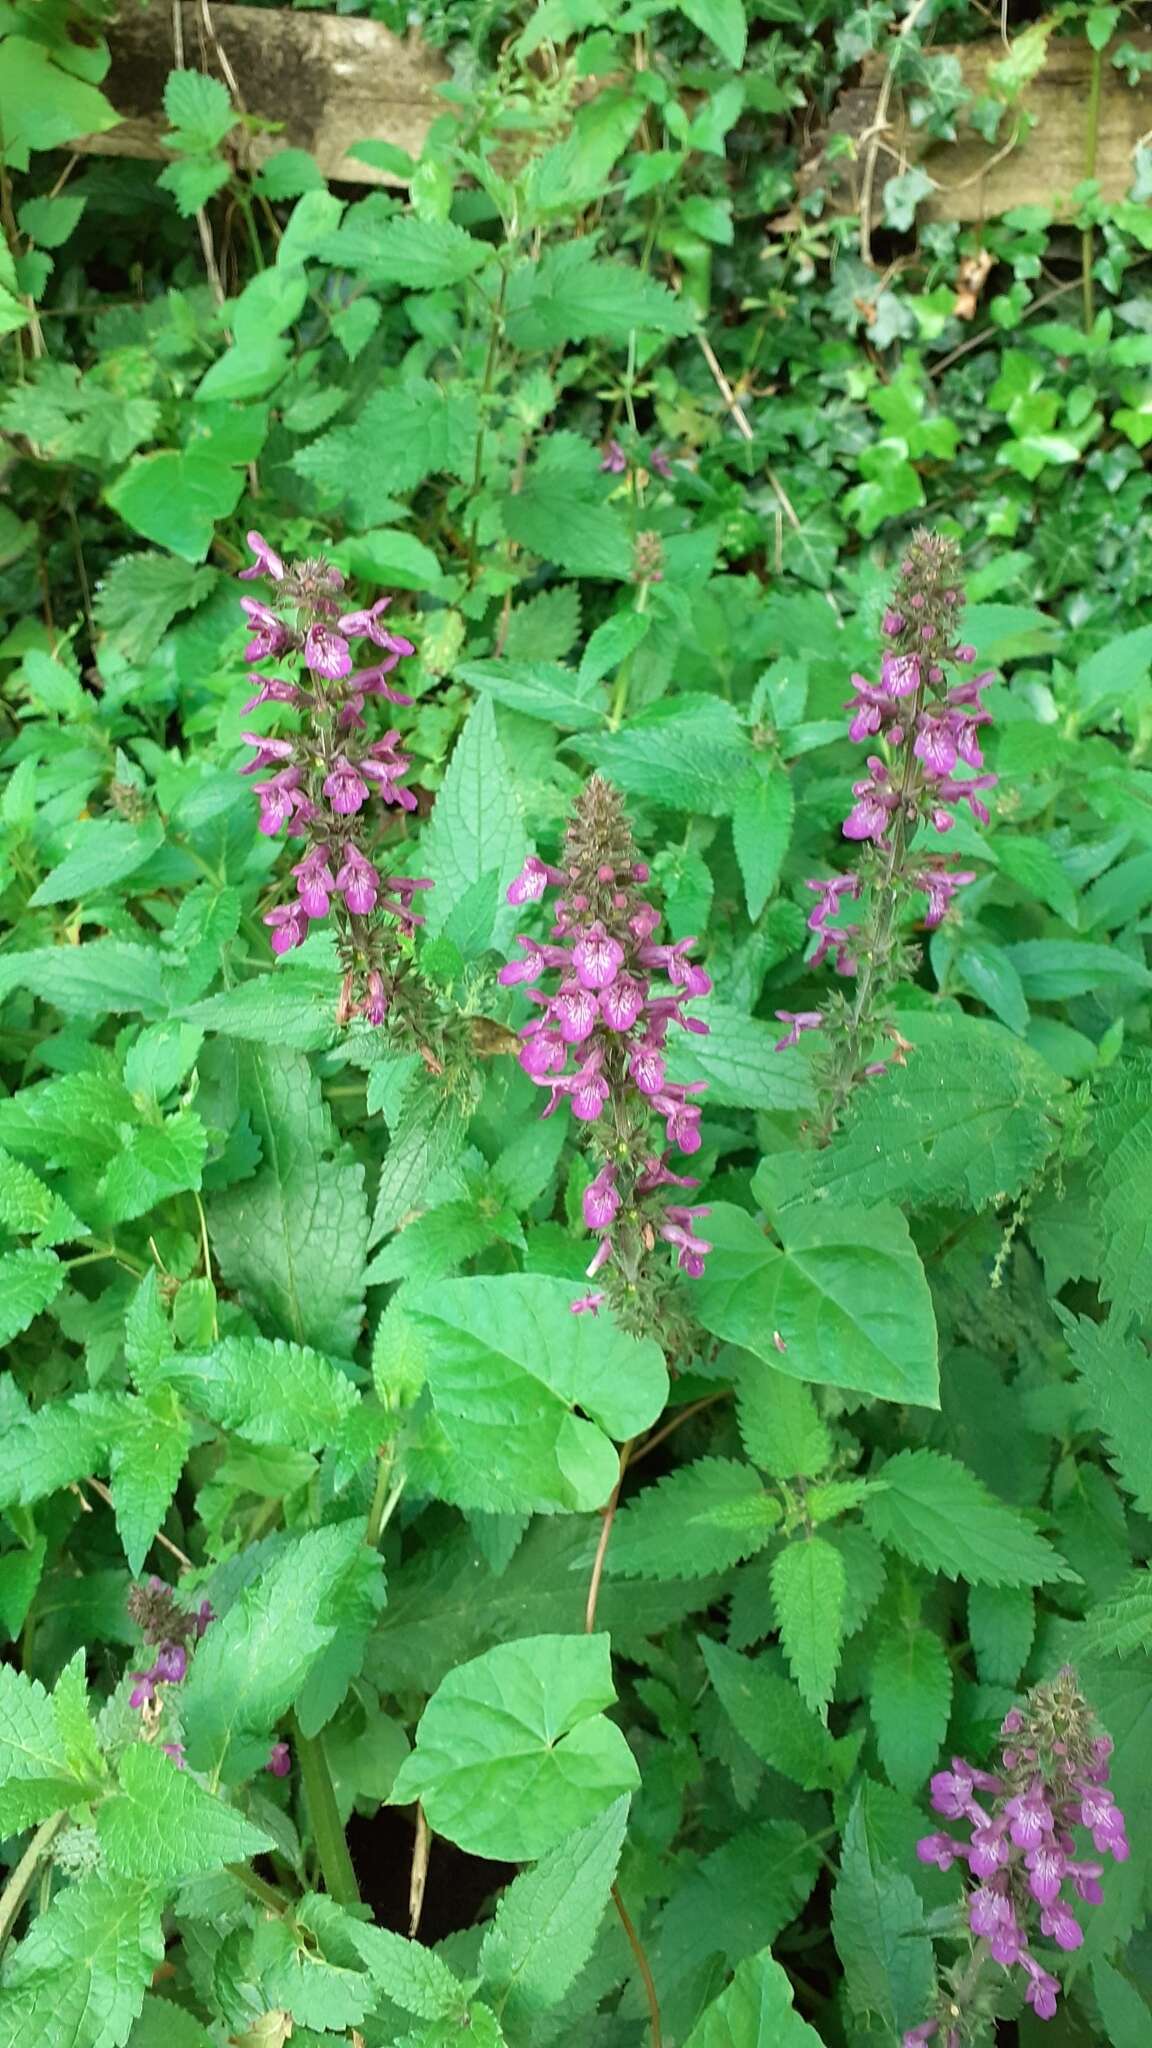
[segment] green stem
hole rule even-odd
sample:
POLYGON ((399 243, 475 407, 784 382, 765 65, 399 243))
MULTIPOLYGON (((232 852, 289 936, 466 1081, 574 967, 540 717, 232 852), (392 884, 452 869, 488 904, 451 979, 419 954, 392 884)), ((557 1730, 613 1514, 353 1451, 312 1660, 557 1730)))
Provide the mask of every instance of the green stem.
MULTIPOLYGON (((623 721, 627 705, 635 656, 634 650, 625 656, 618 673, 609 714, 609 729, 615 732, 623 721)), ((645 581, 640 583, 634 611, 639 615, 647 611, 650 588, 649 582, 645 581)))
POLYGON ((236 1879, 249 1893, 269 1910, 281 1916, 290 1911, 291 1903, 286 1896, 243 1864, 231 1864, 226 1866, 230 1875, 236 1879))
POLYGON ((369 1547, 377 1548, 383 1531, 397 1506, 404 1487, 403 1478, 390 1485, 394 1459, 393 1447, 389 1446, 379 1456, 374 1492, 368 1516, 365 1540, 369 1547))
POLYGON ((332 1781, 321 1736, 306 1736, 295 1721, 294 1736, 320 1866, 327 1892, 336 1903, 346 1906, 360 1904, 359 1889, 338 1810, 332 1781))
POLYGON ((40 1863, 67 1820, 67 1812, 61 1809, 44 1821, 36 1831, 11 1874, 0 1898, 0 1957, 8 1944, 28 1893, 34 1883, 40 1863))
MULTIPOLYGON (((499 283, 491 309, 487 351, 479 399, 479 421, 475 446, 472 489, 473 499, 478 495, 482 486, 487 427, 491 396, 496 380, 509 274, 508 260, 502 260, 499 283)), ((469 586, 475 582, 477 571, 476 527, 477 518, 474 505, 469 533, 469 586)))
MULTIPOLYGON (((1086 119, 1084 173, 1086 180, 1094 179, 1096 171, 1102 86, 1103 51, 1093 49, 1086 119)), ((1094 252, 1094 228, 1088 225, 1081 233, 1081 264, 1084 331, 1089 332, 1094 324, 1095 310, 1093 272, 1094 252)))

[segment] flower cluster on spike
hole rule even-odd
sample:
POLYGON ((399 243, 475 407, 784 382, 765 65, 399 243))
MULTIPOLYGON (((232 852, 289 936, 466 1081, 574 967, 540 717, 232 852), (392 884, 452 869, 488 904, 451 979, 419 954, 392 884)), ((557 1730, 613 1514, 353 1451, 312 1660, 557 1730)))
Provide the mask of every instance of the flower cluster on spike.
POLYGON ((624 1308, 660 1290, 652 1256, 659 1246, 670 1246, 679 1270, 698 1277, 710 1246, 696 1227, 708 1210, 683 1202, 678 1193, 699 1183, 672 1170, 667 1147, 691 1154, 700 1148, 700 1083, 678 1083, 668 1078, 665 1045, 672 1027, 705 1034, 708 1025, 685 1011, 684 1001, 710 993, 710 977, 689 958, 694 941, 662 942, 660 913, 643 891, 650 872, 639 858, 619 795, 605 780, 594 775, 576 801, 566 837, 562 868, 531 857, 507 894, 516 905, 540 901, 552 889, 560 891, 549 938, 518 937, 523 956, 500 971, 504 986, 522 985, 539 1012, 523 1029, 520 1065, 548 1097, 545 1116, 565 1102, 589 1133, 600 1167, 582 1196, 585 1223, 600 1239, 587 1276, 605 1275, 603 1287, 574 1304, 575 1312, 595 1311, 608 1293, 614 1306, 624 1308), (653 1132, 657 1119, 663 1125, 662 1142, 653 1132))
MULTIPOLYGON (((210 1603, 204 1600, 194 1613, 179 1606, 169 1586, 155 1576, 130 1590, 127 1602, 129 1616, 140 1628, 146 1642, 157 1651, 150 1668, 132 1673, 133 1685, 128 1705, 148 1718, 159 1719, 165 1697, 161 1689, 181 1684, 187 1675, 191 1647, 202 1638, 215 1616, 210 1603)), ((163 1744, 163 1748, 181 1766, 184 1754, 179 1743, 163 1744)))
MULTIPOLYGON (((1041 2020, 1054 2016, 1061 1982, 1034 1956, 1031 1944, 1037 1935, 1064 1952, 1078 1948, 1085 1938, 1077 1914, 1079 1905, 1100 1903, 1104 1864, 1084 1855, 1083 1835, 1090 1837, 1094 1855, 1124 1862, 1129 1854, 1124 1818, 1107 1786, 1112 1742, 1097 1731, 1073 1672, 1066 1667, 1052 1683, 1034 1688, 1021 1708, 1011 1708, 1002 1725, 1004 1741, 1000 1770, 990 1774, 958 1758, 930 1781, 934 1811, 968 1826, 968 1839, 938 1830, 918 1843, 919 1858, 944 1870, 961 1861, 974 1881, 965 1901, 967 1926, 981 1953, 1006 1969, 1019 1969, 1025 1981, 1024 1999, 1041 2020)), ((967 2014, 976 2019, 975 2008, 955 1992, 944 1994, 943 2012, 906 2032, 903 2048, 917 2048, 939 2036, 938 2048, 962 2048, 967 2014)), ((975 1985, 971 1966, 963 1975, 975 1985)))
POLYGON ((272 663, 277 674, 253 670, 245 713, 268 701, 293 705, 300 713, 300 731, 291 737, 243 735, 256 752, 240 773, 266 776, 257 785, 261 832, 300 838, 306 850, 292 869, 294 893, 265 914, 273 951, 280 955, 302 944, 311 923, 335 912, 345 976, 340 1015, 382 1024, 391 1006, 404 947, 399 942, 423 921, 412 909, 414 896, 432 885, 427 880, 386 873, 373 856, 373 801, 412 812, 417 801, 403 781, 409 767, 396 728, 370 738, 364 712, 369 697, 400 705, 412 703, 386 680, 402 656, 415 652, 411 641, 387 627, 384 616, 391 600, 384 596, 366 610, 344 610, 342 571, 320 558, 286 565, 260 534, 247 536, 255 558, 240 579, 265 578, 273 585, 274 604, 241 599, 252 635, 244 655, 250 664, 272 663), (365 665, 355 667, 350 642, 368 641, 372 653, 365 665))
MULTIPOLYGON (((927 899, 921 922, 928 931, 944 922, 957 891, 975 879, 973 872, 954 867, 934 843, 952 830, 958 810, 965 805, 976 820, 989 822, 985 797, 997 778, 984 770, 980 730, 991 721, 981 694, 994 679, 992 671, 968 677, 976 651, 959 637, 964 599, 956 544, 931 532, 921 532, 911 541, 883 620, 884 645, 878 683, 854 673, 848 709, 850 739, 870 746, 866 774, 853 785, 853 801, 842 827, 844 837, 869 851, 855 872, 806 882, 816 899, 807 921, 816 942, 809 964, 819 967, 830 955, 835 972, 848 978, 866 973, 870 983, 887 972, 899 942, 896 915, 917 893, 927 899), (847 921, 845 909, 867 897, 870 909, 859 921, 847 921)), ((795 1044, 803 1031, 817 1029, 826 1021, 819 1011, 777 1013, 788 1028, 777 1049, 795 1044)))

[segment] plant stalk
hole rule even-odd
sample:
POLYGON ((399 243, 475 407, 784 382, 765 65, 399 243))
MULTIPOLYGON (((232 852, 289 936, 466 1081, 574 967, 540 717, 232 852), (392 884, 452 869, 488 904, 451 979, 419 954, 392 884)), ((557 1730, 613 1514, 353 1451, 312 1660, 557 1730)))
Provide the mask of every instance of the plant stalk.
POLYGON ((26 1898, 36 1878, 38 1868, 67 1819, 66 1810, 59 1810, 47 1818, 35 1832, 0 1895, 0 1957, 10 1940, 26 1898))
POLYGON ((294 1741, 299 1762, 321 1870, 328 1895, 339 1905, 352 1906, 360 1903, 359 1888, 337 1807, 334 1789, 321 1735, 307 1737, 294 1719, 294 1741))

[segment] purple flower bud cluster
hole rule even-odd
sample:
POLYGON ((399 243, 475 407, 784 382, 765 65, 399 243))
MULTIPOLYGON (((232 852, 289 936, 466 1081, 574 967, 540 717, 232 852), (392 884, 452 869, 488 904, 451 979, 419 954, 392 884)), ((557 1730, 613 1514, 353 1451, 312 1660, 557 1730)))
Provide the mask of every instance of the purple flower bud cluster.
MULTIPOLYGON (((684 1010, 686 1000, 710 993, 711 978, 689 958, 695 940, 661 941, 661 914, 642 891, 650 872, 638 856, 618 792, 594 775, 577 800, 566 838, 564 867, 552 867, 532 855, 507 892, 515 905, 540 901, 550 889, 562 890, 548 939, 520 935, 521 957, 500 971, 503 986, 522 986, 540 1013, 523 1028, 520 1066, 548 1094, 545 1116, 566 1101, 578 1122, 590 1126, 603 1163, 582 1196, 584 1221, 601 1239, 588 1271, 590 1279, 609 1266, 625 1288, 635 1290, 645 1258, 661 1243, 672 1247, 680 1271, 699 1277, 710 1246, 695 1227, 707 1210, 667 1198, 667 1190, 695 1188, 697 1181, 674 1172, 653 1133, 653 1117, 661 1119, 665 1144, 690 1154, 700 1148, 698 1095, 704 1083, 675 1083, 667 1075, 665 1042, 671 1027, 704 1034, 708 1026, 684 1010)), ((604 1295, 591 1294, 575 1305, 576 1312, 595 1311, 604 1295)))
MULTIPOLYGON (((204 1600, 194 1613, 178 1606, 170 1588, 155 1576, 132 1590, 128 1598, 128 1612, 141 1628, 147 1642, 156 1647, 156 1656, 149 1669, 131 1673, 134 1682, 128 1705, 141 1713, 158 1708, 162 1696, 157 1688, 181 1684, 187 1675, 190 1645, 200 1640, 215 1617, 210 1603, 204 1600)), ((164 1745, 180 1762, 179 1745, 164 1745)))
MULTIPOLYGON (((629 457, 620 442, 614 438, 610 438, 604 447, 599 467, 602 473, 617 475, 625 474, 629 467, 629 457)), ((647 465, 651 471, 665 480, 671 480, 673 473, 670 460, 661 448, 657 447, 647 456, 647 465)))
MULTIPOLYGON (((1123 1862, 1129 1854, 1124 1818, 1107 1786, 1112 1740, 1095 1732, 1090 1710, 1068 1668, 1050 1684, 1033 1689, 1022 1708, 1013 1708, 1002 1723, 1002 1768, 990 1774, 958 1758, 931 1779, 931 1802, 937 1814, 968 1824, 968 1840, 941 1830, 923 1837, 916 1847, 920 1860, 946 1870, 963 1862, 975 1882, 964 1900, 968 1930, 991 1960, 1007 1969, 1019 1968, 1025 1977, 1025 2000, 1041 2020, 1054 2016, 1061 1982, 1034 1957, 1029 1943, 1037 1934, 1065 1952, 1079 1948, 1085 1937, 1076 1910, 1081 1903, 1101 1903, 1103 1863, 1084 1859, 1075 1831, 1089 1834, 1095 1854, 1123 1862)), ((940 2033, 942 2048, 958 2048, 964 2034, 952 2022, 962 2014, 953 1998, 943 2017, 930 2018, 905 2034, 903 2048, 919 2048, 940 2033)))
POLYGON ((384 624, 390 598, 381 598, 368 609, 342 611, 344 579, 341 570, 319 558, 287 566, 258 532, 247 537, 256 559, 240 578, 268 577, 275 589, 276 607, 245 597, 241 602, 253 635, 244 653, 250 663, 273 662, 295 674, 250 674, 255 690, 243 708, 247 712, 268 701, 292 705, 301 712, 301 730, 291 738, 244 733, 255 753, 240 773, 266 777, 256 785, 262 834, 302 838, 307 850, 291 869, 296 893, 265 913, 273 952, 280 956, 303 943, 311 923, 335 913, 346 972, 340 1015, 382 1024, 391 1004, 396 934, 409 934, 424 921, 411 908, 416 894, 432 885, 426 880, 385 873, 371 855, 372 799, 411 813, 417 804, 404 779, 410 766, 395 728, 370 739, 363 711, 370 696, 403 706, 412 703, 386 680, 401 658, 414 652, 413 643, 384 624), (350 642, 367 640, 373 651, 366 665, 355 667, 350 642))

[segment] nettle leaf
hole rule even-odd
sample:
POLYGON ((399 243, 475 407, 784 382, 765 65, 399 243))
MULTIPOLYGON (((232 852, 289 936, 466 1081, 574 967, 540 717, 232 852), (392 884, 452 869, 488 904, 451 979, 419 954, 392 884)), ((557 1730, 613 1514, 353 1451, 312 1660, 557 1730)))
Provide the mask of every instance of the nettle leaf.
POLYGON ((626 342, 633 329, 680 336, 690 334, 698 323, 695 309, 637 267, 596 257, 591 240, 575 239, 552 245, 537 265, 521 264, 513 275, 508 296, 507 331, 514 348, 546 350, 569 341, 626 342))
POLYGON ((756 1658, 747 1657, 702 1637, 699 1642, 712 1684, 738 1732, 761 1760, 808 1791, 835 1785, 841 1778, 841 1763, 836 1744, 817 1715, 804 1703, 795 1684, 781 1673, 777 1654, 769 1651, 756 1658))
POLYGON ((228 1784, 264 1765, 274 1725, 299 1696, 315 1663, 336 1637, 338 1621, 329 1618, 342 1581, 361 1566, 363 1527, 358 1521, 312 1531, 288 1541, 275 1559, 212 1626, 198 1647, 180 1698, 189 1762, 194 1770, 213 1770, 228 1784))
POLYGON ((1066 1330, 1070 1350, 1092 1421, 1102 1434, 1108 1459, 1119 1479, 1142 1513, 1152 1512, 1152 1441, 1148 1428, 1147 1386, 1148 1360, 1144 1345, 1134 1336, 1126 1333, 1114 1314, 1103 1325, 1086 1318, 1076 1319, 1058 1303, 1057 1312, 1066 1330))
POLYGON ((951 1457, 930 1449, 902 1451, 879 1468, 879 1484, 870 1491, 864 1503, 864 1517, 873 1534, 886 1546, 925 1567, 978 1585, 1036 1585, 1076 1578, 1050 1544, 1019 1513, 999 1502, 973 1474, 951 1457))
POLYGON ((808 1110, 815 1106, 810 1065, 800 1050, 774 1051, 782 1027, 745 1014, 711 997, 699 1011, 709 1027, 707 1036, 679 1034, 668 1043, 668 1076, 677 1081, 704 1080, 710 1106, 777 1111, 808 1110))
POLYGON ((13 1233, 35 1236, 39 1242, 38 1248, 46 1248, 88 1236, 88 1226, 77 1219, 67 1204, 22 1162, 0 1149, 0 1221, 13 1233))
POLYGON ((585 682, 577 672, 551 660, 497 660, 457 662, 454 672, 462 682, 512 709, 568 732, 597 727, 603 723, 606 710, 605 694, 596 681, 585 682))
POLYGON ((326 247, 340 261, 346 242, 348 266, 368 284, 391 283, 418 290, 434 290, 462 282, 493 258, 493 245, 478 241, 454 222, 403 215, 384 222, 338 228, 326 247))
POLYGON ((366 1925, 325 1897, 313 1894, 303 1900, 298 1918, 321 1934, 339 1931, 340 1937, 355 1950, 378 1992, 404 2012, 428 2019, 460 2015, 466 2000, 465 1988, 438 1954, 387 1929, 366 1925))
POLYGON ((348 1357, 354 1348, 363 1315, 363 1275, 366 1262, 367 1216, 361 1165, 337 1156, 335 1133, 317 1081, 304 1056, 273 1045, 240 1047, 237 1054, 241 1106, 247 1109, 262 1149, 262 1165, 254 1176, 210 1196, 207 1207, 213 1247, 223 1280, 237 1289, 274 1333, 348 1357))
POLYGON ((328 503, 347 504, 358 526, 380 525, 395 505, 393 493, 412 490, 434 473, 446 473, 463 479, 473 461, 480 418, 475 394, 467 388, 448 389, 418 377, 375 393, 361 408, 353 425, 336 427, 293 456, 292 468, 315 485, 328 503))
POLYGON ((184 1353, 164 1357, 153 1376, 173 1387, 199 1412, 254 1443, 286 1445, 299 1450, 315 1450, 330 1443, 359 1399, 352 1381, 317 1350, 277 1340, 228 1337, 206 1354, 184 1353))
POLYGON ((423 870, 435 883, 427 904, 429 936, 439 934, 472 888, 484 886, 486 909, 481 947, 504 948, 523 914, 506 900, 506 888, 520 870, 530 849, 523 823, 521 802, 497 729, 492 703, 483 697, 475 703, 455 747, 421 848, 423 870))
POLYGON ((693 1288, 693 1305, 704 1328, 799 1379, 840 1386, 888 1400, 938 1406, 937 1340, 929 1288, 904 1217, 890 1205, 878 1203, 870 1207, 813 1207, 786 1209, 777 1223, 783 1244, 776 1248, 748 1214, 726 1204, 714 1205, 708 1221, 714 1247, 705 1276, 693 1288))
POLYGON ((747 42, 747 22, 743 0, 677 0, 679 11, 716 45, 728 65, 736 72, 743 66, 747 42))
POLYGON ((572 1285, 543 1275, 452 1280, 402 1296, 403 1317, 416 1333, 418 1358, 431 1396, 433 1428, 424 1434, 424 1459, 417 1456, 412 1476, 419 1487, 422 1473, 444 1496, 463 1506, 509 1510, 593 1509, 604 1504, 618 1477, 618 1457, 611 1440, 623 1441, 658 1419, 667 1397, 667 1370, 656 1342, 628 1337, 609 1319, 571 1316, 572 1285))
POLYGON ((1112 1655, 1125 1656, 1152 1647, 1152 1573, 1142 1569, 1129 1575, 1111 1598, 1093 1609, 1086 1625, 1087 1642, 1092 1652, 1100 1656, 1112 1655))
POLYGON ((227 89, 219 80, 198 71, 178 69, 169 73, 164 92, 164 109, 172 128, 181 132, 176 145, 188 150, 211 150, 227 135, 236 120, 227 89))
POLYGON ((502 1893, 479 1955, 482 1985, 510 2021, 529 2025, 533 2015, 560 2003, 591 1955, 614 1881, 628 1816, 628 1800, 620 1799, 585 1827, 570 1835, 502 1893))
POLYGON ((574 741, 571 746, 627 794, 647 798, 674 809, 697 811, 714 818, 730 814, 737 793, 748 778, 755 762, 747 736, 733 707, 719 697, 676 696, 631 719, 622 731, 574 741))
POLYGON ((791 1542, 773 1561, 771 1581, 782 1645, 798 1689, 809 1707, 822 1714, 832 1696, 845 1629, 847 1574, 843 1558, 832 1544, 816 1535, 791 1542))
POLYGON ((165 1957, 161 1915, 164 1891, 146 1880, 89 1874, 57 1894, 6 1963, 4 1988, 0 1991, 0 2048, 124 2048, 154 1973, 165 1957))
POLYGON ((1152 1111, 1135 1119, 1116 1139, 1091 1179, 1091 1210, 1104 1248, 1099 1290, 1103 1299, 1111 1303, 1115 1326, 1121 1330, 1128 1319, 1144 1314, 1152 1284, 1152 1222, 1148 1219, 1152 1200, 1152 1111))
POLYGON ((56 1723, 51 1700, 40 1683, 6 1665, 0 1665, 0 1827, 9 1835, 40 1820, 78 1796, 78 1785, 56 1723))
POLYGON ((129 2048, 215 2048, 206 2029, 183 2008, 178 2006, 170 1999, 149 1994, 144 1999, 141 2011, 130 2036, 129 2048))
POLYGON ((638 1785, 639 1773, 622 1732, 602 1713, 614 1700, 608 1635, 536 1636, 498 1647, 449 1673, 429 1702, 417 1730, 416 1747, 396 1778, 391 1804, 421 1800, 431 1828, 472 1854, 508 1860, 534 1859, 557 1847, 574 1828, 585 1825, 638 1785))
POLYGON ((737 1412, 741 1436, 748 1458, 776 1479, 816 1478, 833 1458, 832 1439, 808 1386, 748 1356, 736 1374, 737 1412))
POLYGON ((701 1859, 692 1859, 683 1883, 673 1894, 661 1920, 659 1939, 659 1982, 677 1982, 718 1956, 730 1970, 763 1949, 765 1939, 772 1940, 796 1917, 811 1894, 821 1869, 821 1848, 804 1827, 795 1821, 773 1821, 741 1832, 701 1859))
POLYGON ((170 1396, 129 1402, 111 1444, 110 1474, 117 1527, 131 1571, 138 1574, 176 1493, 191 1440, 191 1431, 170 1396))
POLYGON ((992 1685, 1016 1685, 1031 1650, 1036 1624, 1035 1599, 1030 1588, 975 1585, 970 1588, 968 1598, 969 1633, 981 1682, 992 1685))
POLYGON ((919 1627, 915 1629, 894 1628, 886 1634, 873 1659, 870 1701, 879 1752, 888 1776, 897 1789, 914 1793, 931 1775, 947 1728, 952 1696, 952 1672, 944 1646, 931 1630, 919 1627))
POLYGON ((924 1907, 910 1875, 886 1861, 870 1821, 867 1780, 857 1796, 845 1828, 840 1857, 840 1871, 833 1894, 832 1919, 835 1942, 843 1966, 849 2010, 861 2020, 876 2018, 896 2035, 919 2023, 931 2010, 937 1986, 932 1942, 926 1930, 924 1907))
POLYGON ((139 825, 111 818, 84 821, 74 829, 69 852, 39 885, 30 900, 30 908, 86 899, 127 879, 148 861, 164 840, 163 827, 157 819, 139 825))
POLYGON ((737 789, 731 811, 733 841, 743 880, 749 918, 755 923, 775 888, 791 839, 795 804, 791 782, 783 764, 764 764, 758 759, 756 770, 737 789))
POLYGON ((791 1981, 768 1949, 739 1963, 732 1984, 712 2003, 690 2034, 684 2048, 824 2048, 819 2035, 794 2009, 791 1981))
POLYGON ((323 1901, 317 1901, 321 1909, 316 1918, 322 1925, 320 1946, 306 1936, 303 1925, 283 1919, 264 1918, 258 1925, 252 1942, 250 1966, 252 1976, 259 1984, 259 1996, 282 2027, 286 2018, 296 2041, 299 2027, 345 2030, 363 2021, 373 2002, 373 1985, 344 1939, 341 1925, 323 1924, 323 1901))
POLYGON ((173 1883, 267 1851, 275 1846, 273 1838, 205 1788, 156 1745, 136 1741, 126 1749, 119 1769, 120 1792, 100 1803, 95 1820, 101 1844, 111 1868, 123 1876, 173 1883))
POLYGON ((728 1459, 708 1457, 682 1467, 642 1491, 617 1517, 606 1568, 614 1577, 702 1577, 728 1568, 762 1550, 781 1520, 781 1509, 752 1468, 728 1459))
POLYGON ((0 1343, 7 1343, 26 1328, 55 1299, 67 1277, 67 1269, 51 1250, 33 1250, 27 1249, 0 1255, 0 1343))
POLYGON ((769 1160, 762 1169, 761 1182, 773 1205, 810 1201, 815 1195, 838 1204, 885 1201, 918 1204, 960 1202, 977 1209, 1009 1200, 1030 1179, 1054 1147, 1059 1130, 1052 1114, 1061 1085, 1046 1062, 1003 1028, 986 1020, 915 1012, 897 1020, 914 1047, 906 1062, 855 1093, 838 1134, 826 1148, 769 1160))

